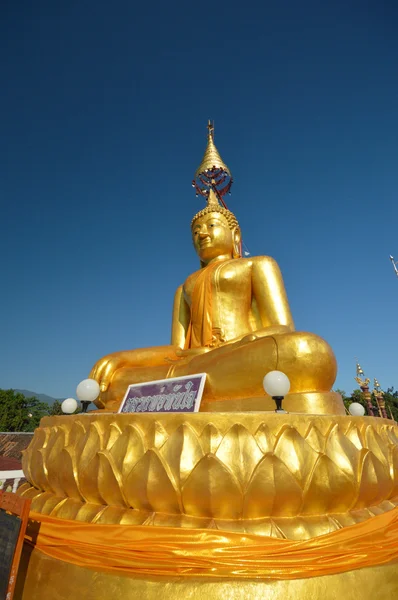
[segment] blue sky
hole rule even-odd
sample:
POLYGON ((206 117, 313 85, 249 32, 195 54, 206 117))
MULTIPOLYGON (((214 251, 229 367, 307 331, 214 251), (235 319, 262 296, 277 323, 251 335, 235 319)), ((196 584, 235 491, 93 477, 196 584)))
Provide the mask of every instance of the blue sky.
POLYGON ((398 253, 398 76, 398 11, 393 2, 342 1, 328 2, 220 2, 211 9, 201 4, 89 0, 57 3, 47 1, 3 4, 0 25, 0 140, 1 266, 0 321, 0 387, 27 388, 57 397, 70 396, 98 358, 113 351, 169 342, 171 305, 175 288, 199 265, 190 242, 189 220, 202 205, 190 183, 204 151, 207 118, 215 120, 215 141, 235 180, 229 204, 240 220, 245 242, 252 254, 271 254, 281 265, 297 329, 315 332, 329 340, 340 364, 336 387, 353 390, 356 355, 368 376, 378 378, 382 387, 397 386, 398 282, 387 256, 398 253))

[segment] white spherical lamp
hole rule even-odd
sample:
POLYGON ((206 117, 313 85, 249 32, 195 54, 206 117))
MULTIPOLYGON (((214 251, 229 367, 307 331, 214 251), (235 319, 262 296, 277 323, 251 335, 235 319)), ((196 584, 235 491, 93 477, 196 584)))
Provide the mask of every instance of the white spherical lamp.
POLYGON ((77 401, 73 398, 67 398, 62 402, 61 407, 63 413, 68 414, 73 414, 76 410, 78 406, 78 405, 77 401))
POLYGON ((349 413, 353 416, 364 416, 365 412, 365 409, 362 404, 361 404, 357 402, 352 402, 349 406, 348 411, 349 409, 349 413))
POLYGON ((290 388, 290 383, 289 379, 286 374, 280 371, 275 370, 270 372, 266 374, 263 380, 263 387, 266 393, 270 395, 275 400, 277 407, 276 412, 280 412, 284 413, 287 412, 282 409, 282 401, 285 395, 289 392, 290 388))
POLYGON ((290 387, 290 383, 289 379, 286 374, 280 371, 275 370, 270 372, 266 374, 263 380, 263 385, 265 392, 271 396, 285 396, 289 391, 290 387))
POLYGON ((80 401, 92 402, 97 399, 100 393, 100 387, 97 381, 93 379, 85 379, 80 382, 77 387, 76 392, 77 396, 80 401))
POLYGON ((83 408, 83 412, 86 412, 88 405, 92 402, 97 399, 100 393, 100 387, 97 381, 93 379, 86 379, 81 381, 78 385, 76 390, 76 394, 78 398, 82 403, 83 408))

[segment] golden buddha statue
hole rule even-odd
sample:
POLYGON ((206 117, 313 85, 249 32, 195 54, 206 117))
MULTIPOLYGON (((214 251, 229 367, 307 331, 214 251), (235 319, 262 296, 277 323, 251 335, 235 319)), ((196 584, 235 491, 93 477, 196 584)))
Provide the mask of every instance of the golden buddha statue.
POLYGON ((209 188, 205 191, 207 206, 195 215, 191 224, 193 243, 202 267, 190 275, 178 289, 175 295, 172 323, 171 345, 117 352, 101 358, 92 369, 90 376, 98 381, 101 391, 97 406, 117 411, 129 384, 144 382, 198 373, 208 374, 200 410, 261 410, 274 408, 270 398, 266 404, 261 382, 265 374, 272 370, 280 370, 286 373, 291 383, 291 390, 284 404, 288 410, 321 414, 345 414, 341 396, 330 391, 336 376, 336 360, 330 347, 322 338, 310 333, 296 332, 279 267, 273 259, 266 256, 241 258, 241 232, 236 216, 218 201, 221 197, 218 184, 231 174, 214 145, 213 128, 209 126, 208 143, 204 158, 196 173, 209 188))
POLYGON ((398 596, 398 426, 386 418, 345 415, 340 395, 330 391, 337 370, 333 352, 325 341, 310 333, 296 332, 279 268, 271 257, 242 257, 239 223, 222 200, 232 181, 215 147, 211 127, 205 156, 195 176, 197 192, 206 196, 207 206, 192 219, 192 237, 202 267, 189 276, 175 294, 171 345, 109 354, 96 363, 91 374, 100 384, 101 394, 97 404, 107 410, 43 418, 22 458, 26 480, 17 493, 32 500, 26 552, 20 567, 18 600, 88 597, 100 600, 113 596, 174 599, 184 596, 217 600, 231 597, 289 599, 346 597, 385 600, 398 596), (207 376, 200 413, 116 413, 129 384, 204 372, 207 376), (286 372, 292 387, 284 402, 287 414, 274 413, 274 401, 261 390, 264 374, 275 369, 286 372))

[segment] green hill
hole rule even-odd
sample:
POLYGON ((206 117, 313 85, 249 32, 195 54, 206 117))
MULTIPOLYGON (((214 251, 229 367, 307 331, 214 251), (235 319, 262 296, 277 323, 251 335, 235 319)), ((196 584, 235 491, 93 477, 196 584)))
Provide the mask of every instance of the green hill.
POLYGON ((63 402, 64 398, 58 399, 60 398, 54 398, 49 396, 45 394, 33 392, 29 390, 21 389, 15 389, 15 392, 17 392, 21 393, 27 398, 35 397, 41 401, 46 403, 51 406, 52 406, 55 401, 63 402))

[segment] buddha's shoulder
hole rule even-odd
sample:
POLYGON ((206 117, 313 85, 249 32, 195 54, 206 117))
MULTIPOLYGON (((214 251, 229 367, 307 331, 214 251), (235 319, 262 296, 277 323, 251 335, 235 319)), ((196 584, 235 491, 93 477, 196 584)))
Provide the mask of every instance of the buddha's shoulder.
POLYGON ((274 268, 278 266, 274 258, 267 256, 251 256, 243 258, 235 259, 241 264, 247 266, 247 268, 258 267, 270 267, 274 268))

